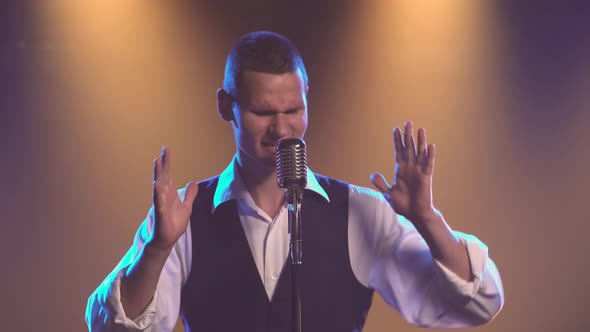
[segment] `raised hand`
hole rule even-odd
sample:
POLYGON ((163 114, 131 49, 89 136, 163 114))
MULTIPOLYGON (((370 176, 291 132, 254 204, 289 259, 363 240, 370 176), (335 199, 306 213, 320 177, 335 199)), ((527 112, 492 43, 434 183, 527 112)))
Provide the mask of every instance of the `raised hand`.
POLYGON ((429 219, 436 211, 433 205, 432 194, 432 178, 435 155, 435 148, 434 144, 427 145, 425 130, 421 127, 418 131, 418 143, 416 148, 413 133, 413 124, 409 121, 405 123, 403 140, 399 127, 394 128, 393 136, 396 164, 393 185, 389 184, 382 174, 378 173, 371 174, 371 181, 382 193, 397 214, 402 215, 415 224, 429 219))
POLYGON ((198 191, 198 187, 195 182, 190 182, 187 187, 184 198, 181 200, 178 195, 177 190, 172 178, 170 151, 164 146, 160 157, 155 159, 154 164, 153 199, 155 218, 153 234, 148 242, 152 247, 164 250, 169 250, 186 230, 192 210, 193 203, 198 191))
POLYGON ((142 313, 153 298, 161 272, 169 256, 170 251, 176 242, 185 231, 188 225, 188 221, 192 210, 192 205, 198 191, 198 186, 192 182, 188 184, 184 197, 180 199, 172 179, 170 153, 167 148, 163 148, 161 156, 154 161, 153 201, 154 205, 154 228, 151 236, 147 241, 140 254, 128 268, 124 276, 121 280, 121 302, 128 318, 134 319, 142 313))

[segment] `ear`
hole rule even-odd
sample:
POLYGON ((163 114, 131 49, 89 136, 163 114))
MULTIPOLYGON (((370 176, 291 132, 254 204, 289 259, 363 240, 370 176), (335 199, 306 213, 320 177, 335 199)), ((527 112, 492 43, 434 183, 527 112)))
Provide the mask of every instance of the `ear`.
POLYGON ((222 119, 229 122, 234 120, 233 107, 232 108, 234 99, 228 92, 221 88, 217 89, 217 106, 218 112, 222 119))

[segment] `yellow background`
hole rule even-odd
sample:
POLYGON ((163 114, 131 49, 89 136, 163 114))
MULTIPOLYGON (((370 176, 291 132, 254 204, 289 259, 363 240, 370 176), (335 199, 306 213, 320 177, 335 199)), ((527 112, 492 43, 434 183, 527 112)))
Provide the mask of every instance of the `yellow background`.
MULTIPOLYGON (((498 318, 477 331, 527 332, 540 331, 586 331, 590 285, 588 206, 590 155, 590 93, 590 44, 582 8, 462 0, 446 1, 288 1, 151 2, 149 1, 29 1, 25 9, 16 11, 4 28, 18 31, 3 48, 0 146, 2 150, 0 180, 0 252, 2 256, 0 319, 3 331, 84 331, 85 301, 130 246, 134 233, 151 205, 152 162, 163 144, 171 148, 177 185, 214 176, 226 166, 235 151, 231 129, 216 113, 215 91, 221 84, 226 54, 235 40, 245 33, 264 28, 286 34, 300 47, 310 76, 308 148, 309 165, 315 171, 367 187, 370 172, 381 171, 391 179, 393 168, 392 128, 410 120, 427 130, 429 140, 437 145, 434 187, 435 203, 453 228, 476 235, 490 247, 490 254, 501 271, 507 301, 498 318)), ((364 331, 416 331, 376 296, 364 331)))

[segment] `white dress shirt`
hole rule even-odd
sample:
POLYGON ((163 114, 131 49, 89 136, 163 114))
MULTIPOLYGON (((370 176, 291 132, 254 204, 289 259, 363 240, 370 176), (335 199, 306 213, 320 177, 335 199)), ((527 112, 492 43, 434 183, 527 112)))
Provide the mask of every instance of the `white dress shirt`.
MULTIPOLYGON (((453 328, 473 326, 491 320, 503 305, 503 286, 496 266, 488 256, 487 247, 474 236, 458 232, 453 232, 467 248, 474 281, 465 281, 432 257, 426 243, 410 222, 395 213, 381 194, 371 189, 350 185, 349 194, 348 235, 350 260, 353 273, 361 284, 378 292, 388 304, 402 314, 407 321, 418 326, 440 328, 453 328)), ((86 313, 86 320, 91 331, 172 331, 179 316, 182 286, 187 282, 191 270, 192 240, 190 225, 174 246, 162 271, 155 294, 144 312, 133 320, 126 317, 120 298, 120 279, 130 265, 136 260, 153 229, 154 215, 152 208, 137 232, 132 246, 116 267, 89 298, 86 313)), ((240 219, 262 281, 270 300, 274 291, 289 249, 288 220, 287 209, 284 205, 275 216, 269 216, 254 203, 237 171, 235 158, 221 174, 214 196, 212 210, 231 198, 236 200, 240 219)), ((316 192, 329 201, 329 197, 308 168, 308 183, 306 188, 316 192)), ((184 188, 178 194, 184 198, 184 188)))

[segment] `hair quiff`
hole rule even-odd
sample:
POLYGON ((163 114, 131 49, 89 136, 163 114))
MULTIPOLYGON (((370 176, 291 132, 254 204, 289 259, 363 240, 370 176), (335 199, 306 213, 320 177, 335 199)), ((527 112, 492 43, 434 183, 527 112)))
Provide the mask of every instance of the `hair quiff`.
POLYGON ((300 71, 304 84, 308 85, 308 79, 305 67, 300 54, 295 45, 283 35, 274 32, 266 31, 258 31, 242 36, 232 48, 227 58, 224 79, 224 89, 230 94, 238 99, 241 82, 241 74, 245 71, 252 71, 279 74, 300 71))

